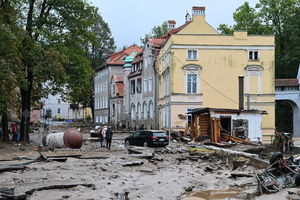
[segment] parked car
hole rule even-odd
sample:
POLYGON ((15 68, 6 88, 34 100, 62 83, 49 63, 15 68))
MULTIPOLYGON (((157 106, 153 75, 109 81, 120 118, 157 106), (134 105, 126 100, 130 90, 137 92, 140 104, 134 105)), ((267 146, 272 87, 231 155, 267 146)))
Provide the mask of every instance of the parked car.
POLYGON ((100 126, 95 126, 95 128, 90 131, 90 136, 93 137, 100 137, 100 131, 102 127, 100 126))
POLYGON ((139 131, 138 131, 125 138, 125 146, 133 145, 140 146, 148 147, 149 146, 161 146, 163 147, 168 145, 169 143, 169 139, 165 132, 160 130, 141 130, 139 131))

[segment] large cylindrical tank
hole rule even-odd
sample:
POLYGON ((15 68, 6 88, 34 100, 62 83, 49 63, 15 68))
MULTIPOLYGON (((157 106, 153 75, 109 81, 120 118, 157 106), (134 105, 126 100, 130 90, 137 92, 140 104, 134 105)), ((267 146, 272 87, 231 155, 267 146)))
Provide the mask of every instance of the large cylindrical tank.
POLYGON ((83 142, 83 138, 82 136, 77 129, 73 128, 68 128, 65 132, 53 133, 49 134, 43 138, 42 142, 44 146, 50 146, 58 148, 71 148, 80 149, 82 146, 83 142))

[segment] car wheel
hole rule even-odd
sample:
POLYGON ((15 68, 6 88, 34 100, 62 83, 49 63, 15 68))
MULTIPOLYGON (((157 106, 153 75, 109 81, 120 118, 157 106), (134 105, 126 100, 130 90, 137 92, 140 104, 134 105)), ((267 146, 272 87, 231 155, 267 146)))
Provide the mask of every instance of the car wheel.
POLYGON ((125 146, 129 146, 129 140, 126 140, 125 142, 125 146))
POLYGON ((148 143, 145 141, 143 145, 144 147, 148 147, 148 143))
POLYGON ((270 164, 272 164, 283 158, 283 154, 281 152, 277 152, 273 154, 272 155, 270 159, 270 164))
POLYGON ((298 188, 300 185, 300 174, 298 174, 295 178, 295 184, 298 188))

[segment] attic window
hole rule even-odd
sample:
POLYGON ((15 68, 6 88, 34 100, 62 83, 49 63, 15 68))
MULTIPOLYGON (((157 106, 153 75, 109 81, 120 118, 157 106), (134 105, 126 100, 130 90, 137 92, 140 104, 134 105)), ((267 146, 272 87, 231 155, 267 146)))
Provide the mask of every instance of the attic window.
POLYGON ((197 50, 188 50, 187 53, 187 60, 197 60, 198 56, 197 54, 197 50))
POLYGON ((250 57, 248 57, 250 61, 258 61, 259 59, 259 51, 257 50, 252 50, 248 51, 248 56, 250 57))

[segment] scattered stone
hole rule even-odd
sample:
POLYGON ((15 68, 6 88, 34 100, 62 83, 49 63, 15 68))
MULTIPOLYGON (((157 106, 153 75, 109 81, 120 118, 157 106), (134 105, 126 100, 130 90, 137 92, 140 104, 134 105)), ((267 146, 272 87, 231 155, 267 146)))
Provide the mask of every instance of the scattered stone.
POLYGON ((215 170, 210 166, 206 166, 204 170, 206 172, 211 172, 215 170))

